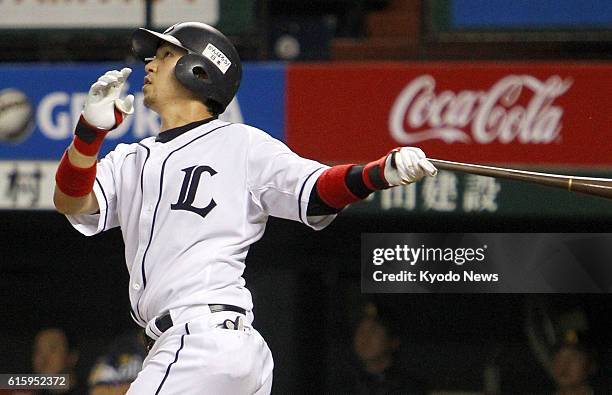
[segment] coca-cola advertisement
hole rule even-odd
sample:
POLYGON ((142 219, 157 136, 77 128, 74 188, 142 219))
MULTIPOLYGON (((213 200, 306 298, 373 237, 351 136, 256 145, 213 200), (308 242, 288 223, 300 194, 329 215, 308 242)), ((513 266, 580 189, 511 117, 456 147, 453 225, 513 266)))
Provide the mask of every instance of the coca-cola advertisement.
POLYGON ((512 63, 506 64, 482 63, 385 63, 363 64, 295 65, 289 66, 287 84, 287 143, 300 154, 326 162, 361 162, 371 160, 397 146, 419 146, 433 158, 473 162, 551 167, 612 167, 612 66, 605 64, 583 63, 512 63))

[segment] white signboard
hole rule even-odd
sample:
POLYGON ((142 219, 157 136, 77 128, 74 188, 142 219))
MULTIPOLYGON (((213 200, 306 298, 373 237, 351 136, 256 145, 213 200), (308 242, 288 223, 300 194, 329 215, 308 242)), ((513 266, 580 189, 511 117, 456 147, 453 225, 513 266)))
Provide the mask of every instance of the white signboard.
POLYGON ((53 194, 55 183, 55 173, 58 163, 53 161, 0 161, 0 209, 53 209, 53 194))
MULTIPOLYGON (((35 28, 132 28, 144 26, 145 22, 146 0, 82 0, 78 1, 66 0, 1 0, 0 5, 0 28, 4 29, 35 28)), ((219 20, 219 0, 155 0, 153 4, 152 15, 153 26, 164 28, 181 21, 198 21, 213 25, 217 24, 219 20)))
MULTIPOLYGON (((152 24, 162 30, 178 22, 193 21, 201 22, 215 26, 219 23, 219 4, 220 0, 155 0, 153 9, 152 24)), ((144 0, 140 0, 143 4, 144 0)))

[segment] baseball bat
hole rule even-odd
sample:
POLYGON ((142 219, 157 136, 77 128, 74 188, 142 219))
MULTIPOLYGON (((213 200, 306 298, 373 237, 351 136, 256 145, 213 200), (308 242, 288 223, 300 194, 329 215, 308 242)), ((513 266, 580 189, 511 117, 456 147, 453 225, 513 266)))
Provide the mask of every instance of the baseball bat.
POLYGON ((583 193, 602 197, 612 199, 612 179, 583 177, 534 172, 521 170, 488 166, 434 159, 429 159, 430 162, 439 169, 454 171, 460 171, 478 175, 485 176, 530 182, 536 184, 565 189, 569 191, 583 193))

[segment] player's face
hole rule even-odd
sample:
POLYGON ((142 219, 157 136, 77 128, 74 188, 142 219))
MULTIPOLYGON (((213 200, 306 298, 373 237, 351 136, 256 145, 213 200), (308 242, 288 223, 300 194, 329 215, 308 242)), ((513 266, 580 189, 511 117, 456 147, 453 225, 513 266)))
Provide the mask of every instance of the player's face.
POLYGON ((175 78, 174 69, 177 62, 182 56, 186 54, 185 50, 170 44, 162 44, 157 50, 154 58, 145 64, 146 75, 143 87, 144 101, 145 105, 158 113, 166 107, 178 102, 178 99, 184 99, 192 96, 190 92, 175 78))

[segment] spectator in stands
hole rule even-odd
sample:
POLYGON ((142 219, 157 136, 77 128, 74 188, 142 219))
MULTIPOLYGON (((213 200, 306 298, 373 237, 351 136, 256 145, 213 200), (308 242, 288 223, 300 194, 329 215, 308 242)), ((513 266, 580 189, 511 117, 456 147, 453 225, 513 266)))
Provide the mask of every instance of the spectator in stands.
POLYGON ((75 367, 79 357, 79 353, 70 341, 69 337, 65 331, 59 328, 49 328, 39 331, 35 338, 32 361, 33 373, 50 375, 59 374, 69 374, 69 387, 65 389, 49 390, 45 390, 35 393, 40 395, 53 394, 71 395, 72 394, 82 394, 83 390, 79 383, 78 378, 75 372, 75 367))
POLYGON ((354 334, 353 349, 361 365, 351 388, 346 388, 349 392, 359 394, 425 394, 426 392, 423 384, 413 379, 400 367, 397 355, 401 344, 399 323, 390 312, 384 310, 372 303, 368 303, 365 307, 363 315, 357 326, 354 334))
POLYGON ((119 337, 111 344, 107 353, 98 360, 92 369, 89 378, 90 395, 124 395, 128 389, 131 382, 135 379, 142 368, 143 361, 146 355, 142 331, 138 330, 136 331, 131 331, 119 337))
POLYGON ((554 395, 594 395, 598 393, 592 386, 591 380, 597 372, 598 368, 595 351, 588 341, 581 334, 574 330, 570 330, 566 332, 562 341, 555 349, 552 356, 551 366, 553 376, 557 389, 554 395))

